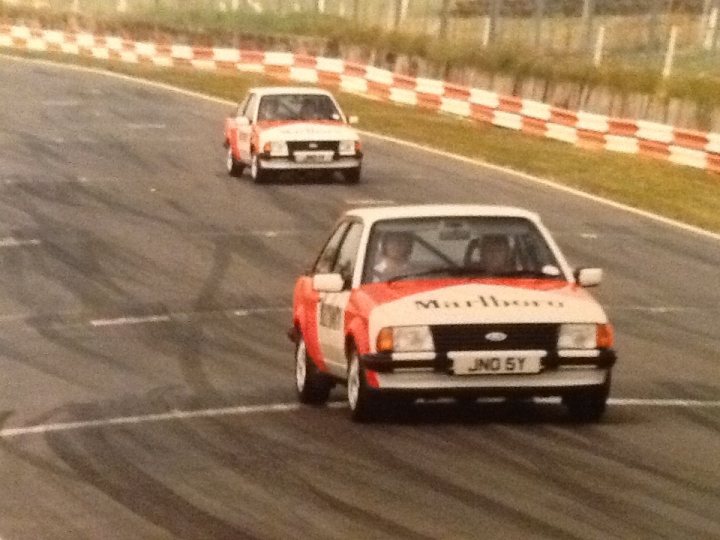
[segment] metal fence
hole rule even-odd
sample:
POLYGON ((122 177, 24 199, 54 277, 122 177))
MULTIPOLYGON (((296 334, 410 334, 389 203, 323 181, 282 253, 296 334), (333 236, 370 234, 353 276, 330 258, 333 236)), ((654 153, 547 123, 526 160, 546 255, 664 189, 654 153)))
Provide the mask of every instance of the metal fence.
POLYGON ((246 12, 289 15, 308 12, 337 16, 362 27, 374 27, 435 38, 448 43, 477 49, 498 48, 512 49, 520 47, 540 53, 565 54, 569 62, 580 59, 600 65, 606 62, 638 63, 655 66, 667 75, 673 70, 720 73, 720 0, 3 0, 6 5, 18 4, 77 11, 141 13, 150 11, 169 10, 176 12, 200 10, 217 13, 239 13, 246 12))

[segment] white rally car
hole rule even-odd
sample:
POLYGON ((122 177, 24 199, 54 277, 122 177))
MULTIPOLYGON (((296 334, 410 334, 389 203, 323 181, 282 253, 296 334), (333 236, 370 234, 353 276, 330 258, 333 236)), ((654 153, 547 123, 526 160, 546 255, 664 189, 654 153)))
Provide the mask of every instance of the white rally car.
POLYGON ((356 117, 346 118, 332 94, 322 89, 305 87, 262 87, 252 89, 238 107, 235 115, 226 119, 224 141, 227 152, 226 168, 231 176, 239 176, 248 165, 252 179, 256 182, 261 183, 284 171, 302 171, 341 172, 348 183, 356 183, 360 180, 362 160, 361 142, 357 131, 349 125, 358 122, 356 117))
POLYGON ((574 418, 586 421, 599 421, 605 410, 616 356, 613 346, 613 330, 603 310, 585 288, 599 284, 603 272, 596 268, 571 269, 536 213, 506 206, 426 205, 355 209, 346 213, 339 221, 310 270, 296 281, 293 302, 293 323, 289 334, 296 344, 296 383, 300 402, 323 404, 336 383, 346 384, 352 419, 364 420, 401 398, 452 396, 464 401, 489 396, 517 397, 560 396, 574 418))

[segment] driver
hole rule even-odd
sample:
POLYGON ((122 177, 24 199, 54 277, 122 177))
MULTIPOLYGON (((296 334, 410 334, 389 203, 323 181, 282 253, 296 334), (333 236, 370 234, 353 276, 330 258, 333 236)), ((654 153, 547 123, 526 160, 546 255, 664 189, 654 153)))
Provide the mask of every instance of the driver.
POLYGON ((279 104, 277 99, 273 98, 266 97, 261 101, 258 113, 258 120, 263 121, 270 121, 279 119, 279 104))
POLYGON ((303 99, 303 102, 300 111, 300 118, 304 120, 315 120, 320 119, 317 104, 314 99, 310 98, 303 99))
POLYGON ((502 234, 491 234, 483 236, 480 246, 480 265, 484 272, 491 274, 503 274, 514 270, 511 255, 511 248, 508 237, 502 234))
POLYGON ((388 231, 383 235, 379 260, 373 268, 373 282, 381 282, 411 273, 412 271, 409 261, 413 248, 413 241, 411 233, 396 231, 388 231))

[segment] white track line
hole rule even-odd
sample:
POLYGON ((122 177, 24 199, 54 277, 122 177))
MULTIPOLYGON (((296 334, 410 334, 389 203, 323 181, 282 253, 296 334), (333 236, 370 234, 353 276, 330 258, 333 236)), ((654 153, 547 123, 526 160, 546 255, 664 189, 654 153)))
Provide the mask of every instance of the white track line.
POLYGON ((162 123, 130 123, 126 124, 127 129, 140 130, 149 130, 154 129, 159 130, 163 130, 167 129, 166 124, 162 123))
MULTIPOLYGON (((720 241, 720 234, 669 218, 595 195, 543 178, 507 167, 496 165, 485 161, 467 157, 396 138, 365 131, 359 131, 365 136, 420 150, 451 159, 507 174, 538 184, 645 218, 676 228, 715 240, 720 241)), ((152 87, 179 94, 224 105, 235 106, 235 102, 157 82, 147 80, 107 71, 101 69, 36 59, 26 58, 4 54, 0 54, 0 58, 18 61, 22 61, 72 70, 98 74, 152 87)))
POLYGON ((0 238, 0 248, 13 247, 19 247, 31 245, 37 245, 41 244, 41 240, 37 239, 17 239, 13 237, 7 237, 3 238, 0 238))
MULTIPOLYGON (((40 434, 123 425, 130 425, 181 420, 268 413, 294 412, 307 407, 296 403, 275 403, 277 404, 251 405, 208 409, 189 411, 176 410, 163 413, 118 417, 84 421, 57 423, 14 428, 7 428, 0 431, 0 438, 6 439, 25 435, 40 434)), ((610 398, 607 403, 611 406, 654 407, 697 408, 711 409, 720 408, 720 401, 676 399, 610 398)), ((333 408, 343 408, 348 405, 344 402, 331 402, 326 407, 333 408)), ((559 403, 558 399, 552 398, 536 399, 537 403, 559 403)))
POLYGON ((95 319, 90 321, 90 325, 94 327, 113 326, 130 325, 151 323, 160 322, 167 322, 171 321, 170 315, 148 315, 150 316, 134 317, 122 317, 110 319, 95 319))
MULTIPOLYGON (((0 430, 0 438, 10 438, 24 435, 37 434, 121 425, 129 425, 177 420, 231 416, 265 413, 292 412, 304 407, 298 403, 278 403, 274 404, 242 406, 186 411, 177 410, 164 413, 121 417, 84 421, 48 424, 16 428, 11 428, 0 430)), ((328 403, 329 407, 335 408, 346 406, 341 402, 328 403)))
POLYGON ((185 321, 195 316, 205 315, 209 316, 221 314, 229 316, 242 317, 268 313, 293 311, 291 306, 284 307, 250 308, 237 308, 211 311, 187 312, 173 312, 136 316, 128 315, 111 318, 85 319, 76 311, 63 311, 51 313, 12 313, 0 314, 0 324, 19 322, 50 317, 58 321, 61 326, 78 326, 78 323, 63 323, 58 320, 64 318, 76 321, 81 321, 80 326, 88 325, 99 328, 115 326, 167 322, 172 320, 185 321))
POLYGON ((203 315, 224 314, 241 317, 257 314, 285 311, 291 311, 292 307, 271 307, 269 308, 258 308, 232 309, 212 311, 194 312, 174 312, 159 314, 152 314, 141 316, 122 316, 114 318, 94 319, 90 320, 89 324, 94 327, 103 327, 148 324, 165 322, 169 322, 175 320, 185 320, 196 315, 203 315))

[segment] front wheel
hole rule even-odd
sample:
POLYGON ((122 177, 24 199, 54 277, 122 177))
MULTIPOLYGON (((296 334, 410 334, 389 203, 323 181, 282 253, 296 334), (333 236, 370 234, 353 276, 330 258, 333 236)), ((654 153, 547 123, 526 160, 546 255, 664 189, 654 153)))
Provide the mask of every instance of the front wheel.
POLYGON ((578 393, 569 394, 563 397, 563 403, 566 407, 572 419, 579 422, 596 423, 602 419, 607 407, 607 401, 609 396, 611 377, 610 372, 608 372, 605 383, 603 385, 578 393))
POLYGON ((243 164, 237 161, 234 156, 231 147, 228 147, 227 151, 226 164, 227 171, 230 176, 237 177, 241 176, 244 168, 243 164))
POLYGON ((349 360, 347 384, 347 395, 351 419, 356 422, 365 422, 370 420, 376 415, 379 397, 373 395, 367 384, 364 368, 360 364, 357 352, 353 349, 350 354, 349 360))
POLYGON ((332 381, 324 374, 320 372, 315 364, 308 356, 305 343, 301 336, 296 348, 295 358, 296 368, 296 386, 298 398, 301 403, 316 405, 320 405, 326 403, 333 386, 332 381))
POLYGON ((251 176, 254 182, 259 184, 269 181, 270 177, 270 172, 264 170, 261 165, 257 154, 254 154, 252 157, 250 170, 251 176))
POLYGON ((351 184, 355 184, 359 183, 361 175, 361 167, 359 166, 354 168, 346 169, 343 173, 346 183, 351 184))

